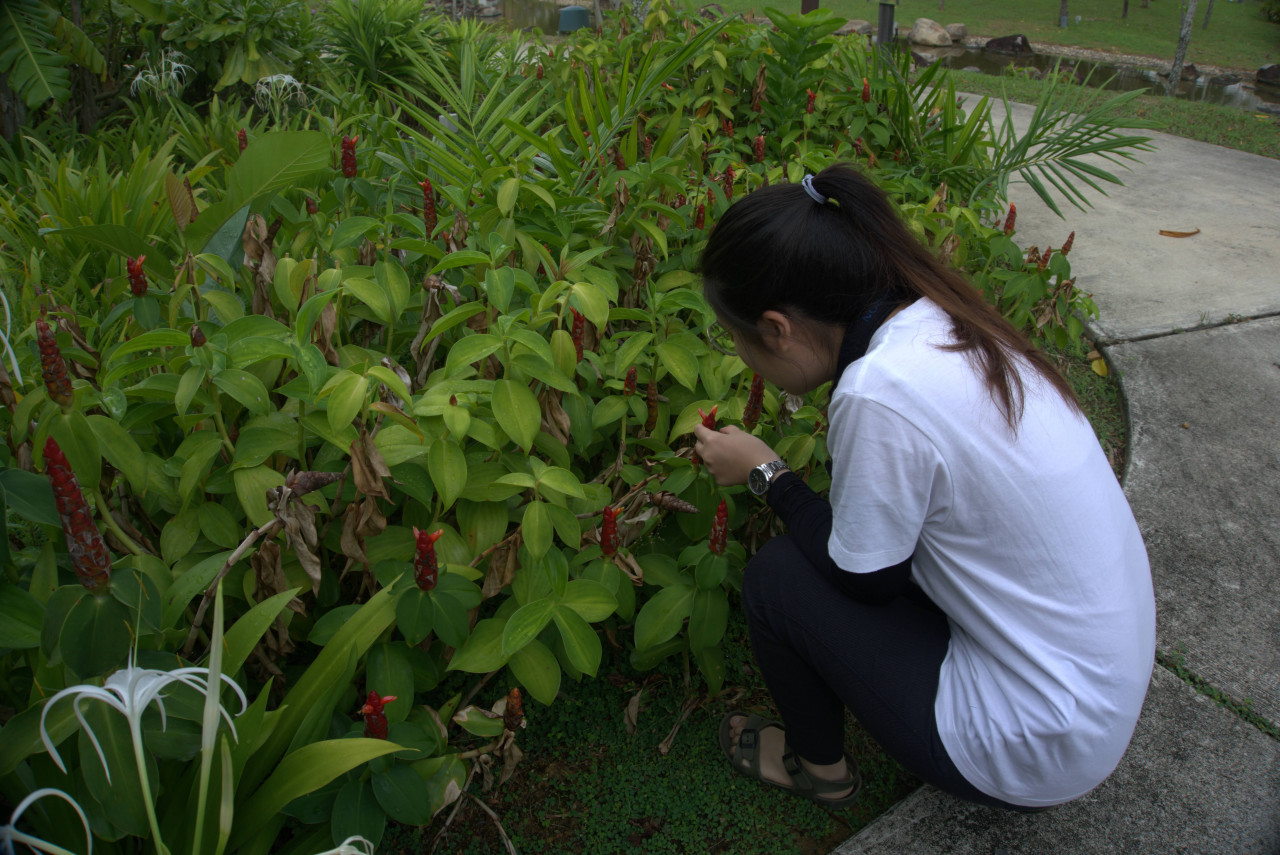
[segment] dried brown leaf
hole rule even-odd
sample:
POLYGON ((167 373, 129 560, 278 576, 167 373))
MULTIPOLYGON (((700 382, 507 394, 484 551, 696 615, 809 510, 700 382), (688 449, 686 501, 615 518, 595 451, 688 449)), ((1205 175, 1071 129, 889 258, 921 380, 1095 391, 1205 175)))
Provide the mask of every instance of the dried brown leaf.
POLYGON ((369 496, 359 501, 348 505, 343 514, 340 541, 341 552, 349 558, 364 563, 368 561, 365 543, 366 539, 382 533, 387 527, 387 519, 380 511, 375 500, 369 496))
POLYGON ((307 575, 312 581, 312 594, 318 593, 322 573, 318 552, 318 537, 314 521, 315 509, 288 493, 280 493, 273 491, 269 495, 268 503, 270 508, 283 525, 286 536, 286 545, 294 552, 307 575))
POLYGON ((1189 230, 1160 229, 1159 234, 1163 236, 1178 238, 1184 238, 1193 236, 1200 233, 1200 228, 1193 228, 1189 230))
POLYGON ((488 567, 482 587, 482 598, 487 599, 498 594, 509 584, 513 581, 516 567, 516 551, 507 545, 494 551, 491 555, 488 567))
POLYGON ((359 494, 372 497, 379 497, 390 502, 391 498, 383 479, 391 477, 391 473, 383 457, 374 444, 372 438, 362 427, 358 438, 352 442, 350 449, 353 481, 359 494))
POLYGON ((641 698, 644 690, 641 687, 632 697, 628 702, 624 716, 624 723, 626 730, 629 735, 634 735, 638 728, 638 718, 641 698))
POLYGON ((180 231, 184 231, 187 226, 196 219, 198 212, 189 181, 179 179, 171 173, 165 175, 165 188, 172 215, 180 231))

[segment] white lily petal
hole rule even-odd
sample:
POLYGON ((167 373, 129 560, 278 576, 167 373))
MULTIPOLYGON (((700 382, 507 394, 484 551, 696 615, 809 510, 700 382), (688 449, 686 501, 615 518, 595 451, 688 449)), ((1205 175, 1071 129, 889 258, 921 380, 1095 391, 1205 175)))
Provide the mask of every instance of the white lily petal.
POLYGON ((44 842, 26 835, 16 832, 16 826, 23 812, 34 802, 44 797, 52 795, 61 798, 72 806, 81 819, 86 834, 87 848, 87 855, 92 855, 92 836, 89 823, 81 807, 76 800, 64 792, 55 788, 41 788, 32 792, 17 805, 12 814, 8 825, 0 827, 0 840, 12 841, 16 835, 23 839, 19 841, 31 846, 33 841, 44 842))

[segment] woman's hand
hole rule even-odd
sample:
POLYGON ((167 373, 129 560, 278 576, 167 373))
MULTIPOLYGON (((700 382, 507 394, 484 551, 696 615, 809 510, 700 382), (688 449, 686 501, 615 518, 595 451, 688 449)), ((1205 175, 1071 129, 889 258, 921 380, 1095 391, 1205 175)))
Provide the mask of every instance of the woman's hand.
POLYGON ((698 424, 693 427, 696 439, 695 450, 708 471, 720 486, 744 485, 751 470, 757 466, 780 458, 767 443, 735 426, 727 426, 715 431, 698 424))

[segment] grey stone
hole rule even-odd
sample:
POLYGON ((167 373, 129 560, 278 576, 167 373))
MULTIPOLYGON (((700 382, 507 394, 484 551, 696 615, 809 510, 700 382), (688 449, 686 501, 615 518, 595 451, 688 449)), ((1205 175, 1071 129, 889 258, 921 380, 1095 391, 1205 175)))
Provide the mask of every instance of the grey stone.
POLYGON ((945 25, 945 30, 954 42, 961 42, 968 37, 968 33, 967 26, 962 23, 953 23, 945 25))
POLYGON ((983 47, 988 52, 1007 55, 1028 55, 1035 52, 1026 36, 1020 34, 989 39, 983 47))
POLYGON ((834 33, 839 36, 855 35, 853 34, 868 36, 874 32, 875 28, 870 22, 865 20, 854 19, 848 21, 834 33))
POLYGON ((908 34, 908 40, 911 44, 930 46, 949 46, 953 43, 951 37, 941 25, 927 18, 917 18, 908 34))
POLYGON ((1270 86, 1280 86, 1280 64, 1272 64, 1259 68, 1255 75, 1257 83, 1270 86))

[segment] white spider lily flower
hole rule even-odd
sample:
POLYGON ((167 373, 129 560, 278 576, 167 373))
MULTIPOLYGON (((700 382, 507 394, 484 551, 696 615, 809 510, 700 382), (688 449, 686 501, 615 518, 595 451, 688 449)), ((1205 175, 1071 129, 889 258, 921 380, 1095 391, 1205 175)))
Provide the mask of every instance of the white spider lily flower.
POLYGON ((349 836, 338 847, 316 854, 319 855, 374 855, 374 846, 370 841, 361 836, 349 836))
POLYGON ((92 855, 92 836, 87 818, 80 806, 72 797, 60 790, 52 788, 41 788, 32 792, 17 805, 12 814, 8 825, 0 826, 0 852, 15 852, 14 843, 23 844, 33 849, 42 851, 55 855, 72 855, 67 850, 36 837, 17 831, 16 826, 21 816, 28 807, 41 798, 52 795, 57 796, 68 802, 75 810, 79 816, 85 829, 87 848, 86 855, 92 855))
MULTIPOLYGON (((102 687, 82 684, 59 691, 45 704, 41 717, 40 728, 41 739, 48 753, 63 772, 67 771, 46 730, 45 719, 50 708, 64 696, 73 696, 76 716, 96 750, 105 770, 108 783, 112 781, 106 760, 97 738, 81 713, 81 702, 87 699, 98 699, 122 713, 128 721, 136 752, 141 750, 141 720, 146 709, 153 701, 159 706, 162 730, 168 725, 162 692, 172 683, 180 683, 206 695, 209 691, 209 668, 186 667, 170 671, 134 667, 131 656, 128 667, 118 670, 108 677, 102 687)), ((241 714, 248 708, 245 694, 234 680, 224 674, 220 678, 230 685, 241 702, 241 714)), ((219 712, 230 728, 234 739, 238 739, 231 716, 226 707, 219 703, 219 712)))

